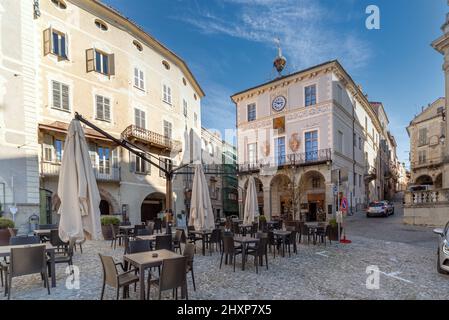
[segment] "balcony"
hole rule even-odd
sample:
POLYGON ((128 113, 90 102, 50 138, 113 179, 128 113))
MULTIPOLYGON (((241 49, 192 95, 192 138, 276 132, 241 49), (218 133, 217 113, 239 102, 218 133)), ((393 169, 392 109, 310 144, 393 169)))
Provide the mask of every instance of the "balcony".
POLYGON ((285 156, 268 159, 264 161, 258 161, 255 163, 246 163, 238 165, 238 170, 240 174, 247 174, 252 173, 259 172, 264 169, 282 169, 283 167, 292 166, 298 167, 301 166, 306 166, 324 164, 328 163, 332 158, 332 153, 331 149, 322 149, 318 150, 309 152, 293 154, 285 156))
MULTIPOLYGON (((97 167, 93 167, 95 176, 98 181, 111 182, 120 182, 120 168, 110 168, 106 170, 103 168, 101 169, 97 167)), ((41 162, 41 169, 40 174, 42 178, 49 177, 57 177, 59 176, 61 164, 52 162, 41 162)))
POLYGON ((151 147, 162 149, 167 151, 182 152, 182 143, 146 129, 141 128, 134 125, 130 125, 122 132, 121 136, 122 138, 132 142, 139 141, 151 147))
POLYGON ((412 161, 411 164, 411 169, 425 168, 429 168, 436 167, 443 164, 445 161, 444 157, 440 156, 437 156, 437 157, 421 159, 417 161, 412 161))
POLYGON ((377 169, 373 167, 371 167, 365 172, 364 177, 365 181, 369 182, 376 179, 377 177, 377 169))

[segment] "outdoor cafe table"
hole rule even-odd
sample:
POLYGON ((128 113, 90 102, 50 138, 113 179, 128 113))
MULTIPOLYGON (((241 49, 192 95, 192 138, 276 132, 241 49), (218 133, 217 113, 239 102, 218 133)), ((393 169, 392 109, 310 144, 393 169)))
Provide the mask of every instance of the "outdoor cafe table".
MULTIPOLYGON (((56 281, 55 260, 55 251, 56 247, 55 247, 49 243, 45 243, 46 249, 46 253, 50 255, 50 265, 51 281, 51 285, 52 287, 56 287, 56 281)), ((11 252, 11 249, 16 248, 24 248, 36 246, 41 246, 45 244, 28 244, 26 245, 20 245, 4 246, 0 246, 0 257, 5 257, 10 256, 11 252)))
POLYGON ((246 253, 247 245, 251 243, 258 243, 259 241, 259 239, 246 236, 242 237, 234 237, 234 242, 240 243, 242 246, 242 270, 246 269, 245 268, 246 253))
POLYGON ((145 299, 145 269, 162 265, 163 261, 167 259, 178 258, 183 256, 171 251, 163 249, 163 250, 150 251, 132 254, 128 254, 124 255, 124 260, 132 265, 139 270, 140 294, 140 299, 143 300, 145 299), (153 255, 157 254, 157 256, 153 255))
POLYGON ((275 230, 273 231, 273 235, 279 239, 280 238, 282 238, 282 255, 284 258, 285 254, 285 249, 286 239, 291 233, 291 231, 275 230))
POLYGON ((208 237, 212 234, 212 230, 193 230, 188 232, 192 234, 198 235, 201 237, 202 243, 202 255, 205 256, 205 246, 207 237, 208 237))
POLYGON ((279 225, 279 221, 277 221, 271 220, 273 221, 269 221, 268 220, 267 225, 270 226, 270 229, 274 229, 275 227, 279 225))

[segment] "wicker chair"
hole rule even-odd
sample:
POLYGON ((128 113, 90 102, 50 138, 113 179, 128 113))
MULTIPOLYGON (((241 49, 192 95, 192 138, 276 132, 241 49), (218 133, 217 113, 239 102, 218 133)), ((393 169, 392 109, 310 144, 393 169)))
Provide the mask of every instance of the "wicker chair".
POLYGON ((231 236, 224 236, 223 239, 223 250, 221 255, 220 264, 220 270, 222 265, 224 255, 226 255, 226 262, 228 258, 229 255, 233 261, 233 265, 234 271, 235 273, 236 257, 237 255, 242 254, 242 248, 240 247, 236 247, 234 243, 234 238, 231 236))
POLYGON ((103 282, 101 296, 101 300, 103 300, 105 288, 106 285, 116 288, 116 299, 119 299, 120 288, 123 287, 124 297, 129 296, 129 285, 135 284, 139 281, 139 277, 136 274, 136 269, 133 269, 126 271, 122 263, 121 262, 117 263, 114 260, 111 256, 106 256, 99 254, 103 269, 103 282), (120 265, 123 271, 122 273, 119 273, 117 269, 117 265, 120 265))
POLYGON ((193 244, 191 243, 187 243, 185 246, 184 250, 183 255, 187 259, 186 264, 186 273, 190 272, 191 273, 194 291, 196 291, 196 286, 195 282, 193 266, 194 256, 194 252, 195 248, 193 244))
POLYGON ((258 268, 259 262, 262 266, 263 264, 263 257, 265 256, 266 267, 268 271, 268 248, 267 250, 268 244, 268 238, 263 236, 262 236, 259 241, 256 245, 255 247, 249 247, 247 250, 246 254, 254 256, 254 262, 256 269, 256 273, 258 273, 258 268))
POLYGON ((186 257, 178 257, 180 258, 167 259, 163 261, 162 266, 162 270, 158 279, 151 280, 151 273, 148 278, 148 282, 147 297, 149 299, 151 287, 152 284, 158 286, 158 293, 159 301, 161 298, 161 292, 172 289, 173 291, 173 297, 177 299, 178 297, 178 288, 181 287, 185 294, 185 298, 188 299, 187 283, 186 278, 186 257))

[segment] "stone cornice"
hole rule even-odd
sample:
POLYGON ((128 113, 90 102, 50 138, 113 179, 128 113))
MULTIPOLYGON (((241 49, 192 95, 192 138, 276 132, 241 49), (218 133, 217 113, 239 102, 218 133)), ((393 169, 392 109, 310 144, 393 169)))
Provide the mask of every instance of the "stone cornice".
POLYGON ((436 40, 431 44, 434 49, 442 54, 444 54, 444 50, 449 47, 449 35, 445 34, 436 40))

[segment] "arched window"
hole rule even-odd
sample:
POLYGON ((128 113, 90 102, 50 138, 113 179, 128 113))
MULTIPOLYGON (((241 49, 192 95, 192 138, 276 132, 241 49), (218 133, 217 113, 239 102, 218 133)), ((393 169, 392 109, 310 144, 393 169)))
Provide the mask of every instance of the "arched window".
POLYGON ((136 39, 135 41, 134 39, 133 44, 137 49, 137 50, 141 52, 143 51, 143 47, 136 39))
POLYGON ((96 19, 95 22, 95 24, 99 29, 103 31, 107 31, 108 29, 108 27, 105 22, 102 21, 98 19, 96 19))
POLYGON ((66 3, 62 0, 51 0, 53 4, 59 8, 60 9, 66 9, 67 7, 66 3))

